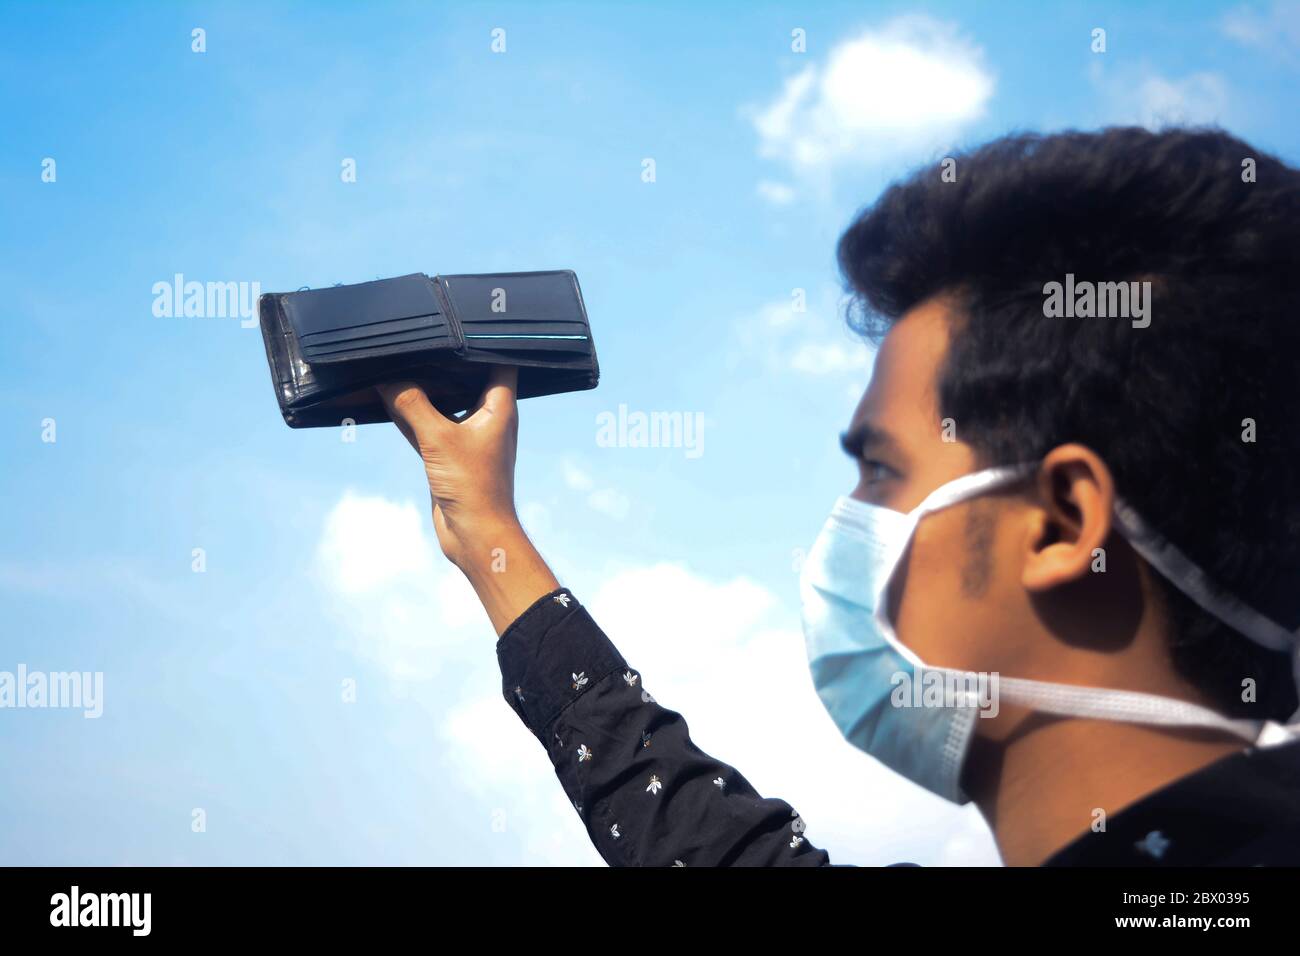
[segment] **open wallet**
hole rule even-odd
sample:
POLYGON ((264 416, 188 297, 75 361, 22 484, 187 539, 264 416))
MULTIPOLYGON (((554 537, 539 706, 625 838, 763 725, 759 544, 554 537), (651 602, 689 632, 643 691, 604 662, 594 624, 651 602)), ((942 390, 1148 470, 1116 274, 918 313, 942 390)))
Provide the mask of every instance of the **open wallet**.
POLYGON ((573 270, 426 276, 420 272, 395 278, 295 292, 262 294, 258 301, 259 320, 278 402, 286 424, 295 428, 333 426, 390 421, 389 415, 374 385, 408 380, 422 387, 434 406, 449 416, 474 407, 486 384, 490 364, 519 367, 517 397, 524 398, 595 388, 600 374, 581 290, 573 270))

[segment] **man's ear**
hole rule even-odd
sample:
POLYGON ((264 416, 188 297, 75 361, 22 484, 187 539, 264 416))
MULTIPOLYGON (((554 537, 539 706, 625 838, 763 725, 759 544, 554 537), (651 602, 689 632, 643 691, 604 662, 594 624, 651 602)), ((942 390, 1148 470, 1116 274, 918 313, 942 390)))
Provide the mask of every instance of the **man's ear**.
POLYGON ((1033 512, 1034 526, 1030 529, 1029 548, 1022 574, 1022 584, 1029 592, 1043 592, 1082 578, 1090 573, 1099 557, 1104 561, 1104 548, 1112 530, 1112 511, 1115 495, 1112 475, 1102 459, 1086 446, 1072 443, 1057 447, 1044 457, 1036 477, 1039 500, 1033 512))

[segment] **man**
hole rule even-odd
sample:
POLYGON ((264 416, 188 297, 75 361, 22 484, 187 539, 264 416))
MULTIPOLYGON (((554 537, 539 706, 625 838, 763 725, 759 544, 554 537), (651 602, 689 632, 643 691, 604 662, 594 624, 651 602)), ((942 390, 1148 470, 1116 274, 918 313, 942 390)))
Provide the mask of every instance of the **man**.
MULTIPOLYGON (((838 503, 809 556, 802 587, 809 659, 818 693, 847 739, 904 775, 955 802, 975 801, 1009 865, 1300 864, 1300 745, 1296 726, 1300 609, 1300 397, 1295 370, 1300 341, 1294 282, 1300 267, 1300 172, 1217 130, 1113 130, 1004 138, 956 158, 956 178, 928 168, 892 187, 840 238, 839 262, 859 306, 853 324, 879 343, 872 379, 841 442, 860 470, 856 489, 838 503)), ((395 421, 424 458, 441 548, 472 582, 497 632, 505 698, 544 746, 600 854, 613 865, 826 865, 830 856, 805 838, 803 821, 783 800, 760 797, 740 773, 694 747, 682 716, 661 706, 571 593, 561 587, 521 529, 512 504, 517 423, 512 372, 497 371, 475 411, 456 423, 438 414, 419 390, 402 384, 383 389, 395 421)))

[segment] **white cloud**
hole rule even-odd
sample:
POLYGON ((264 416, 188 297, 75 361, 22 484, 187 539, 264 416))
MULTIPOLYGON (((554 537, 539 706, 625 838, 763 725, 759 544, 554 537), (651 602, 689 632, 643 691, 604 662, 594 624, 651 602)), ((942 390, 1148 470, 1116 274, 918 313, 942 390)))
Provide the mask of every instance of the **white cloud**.
POLYGON ((1138 118, 1144 125, 1155 128, 1170 124, 1215 122, 1221 118, 1227 103, 1226 86, 1221 76, 1211 73, 1196 73, 1178 80, 1171 80, 1161 76, 1149 76, 1140 83, 1136 91, 1136 105, 1138 118))
POLYGON ((866 342, 848 329, 839 314, 843 303, 837 303, 838 292, 828 287, 820 290, 809 290, 803 311, 795 311, 792 298, 776 299, 736 322, 736 338, 741 346, 736 361, 762 361, 772 372, 837 379, 849 373, 858 382, 869 374, 873 352, 866 342))
POLYGON ((1110 123, 1136 123, 1154 130, 1169 125, 1220 123, 1228 107, 1229 97, 1226 82, 1218 73, 1198 72, 1179 78, 1167 77, 1146 66, 1108 74, 1099 58, 1094 58, 1090 67, 1090 78, 1100 97, 1104 121, 1110 123))
POLYGON ((563 479, 567 487, 573 490, 587 493, 586 501, 591 510, 620 521, 629 513, 631 505, 627 496, 612 488, 597 488, 595 482, 587 472, 571 461, 566 459, 561 464, 563 479))
POLYGON ((621 520, 626 517, 630 509, 630 501, 625 495, 611 488, 602 488, 594 491, 588 496, 588 504, 594 510, 609 517, 621 520))
POLYGON ((534 501, 520 503, 517 510, 522 524, 530 535, 543 535, 551 528, 551 518, 550 511, 544 504, 534 501))
POLYGON ((772 328, 778 328, 785 326, 808 313, 796 311, 791 300, 778 300, 762 307, 759 313, 760 324, 772 328))
POLYGON ((328 514, 315 557, 317 576, 357 655, 379 667, 392 679, 426 679, 436 674, 448 648, 482 640, 484 613, 466 579, 442 557, 432 533, 432 520, 426 508, 347 491, 328 514))
POLYGON ((579 491, 590 491, 594 486, 594 482, 588 474, 569 460, 564 460, 562 464, 563 477, 566 485, 571 489, 579 491))
POLYGON ((329 577, 329 584, 343 595, 365 594, 399 578, 432 578, 435 563, 430 542, 424 530, 423 516, 411 502, 398 504, 381 497, 360 496, 349 490, 328 514, 317 556, 329 577))
POLYGON ((904 150, 932 149, 944 144, 967 124, 983 116, 994 89, 994 78, 985 65, 983 51, 959 34, 956 25, 921 15, 905 15, 836 45, 823 64, 812 64, 787 79, 782 92, 770 104, 755 111, 752 120, 760 138, 760 155, 785 162, 800 174, 821 171, 845 161, 878 158, 904 150))
POLYGON ((1225 15, 1220 26, 1226 36, 1242 44, 1282 60, 1293 61, 1300 53, 1300 0, 1276 0, 1262 12, 1249 5, 1236 8, 1225 15))
POLYGON ((458 785, 498 819, 501 828, 522 833, 524 860, 528 865, 572 866, 579 865, 604 865, 559 782, 544 748, 527 730, 499 693, 489 693, 460 702, 447 711, 436 730, 447 773, 454 775, 458 785))
POLYGON ((760 196, 774 205, 786 205, 793 201, 796 195, 795 190, 787 184, 766 180, 758 182, 756 189, 760 196))
POLYGON ((865 345, 858 343, 831 343, 806 343, 795 350, 791 356, 790 361, 792 369, 809 374, 821 375, 848 372, 864 372, 869 368, 870 352, 865 345))

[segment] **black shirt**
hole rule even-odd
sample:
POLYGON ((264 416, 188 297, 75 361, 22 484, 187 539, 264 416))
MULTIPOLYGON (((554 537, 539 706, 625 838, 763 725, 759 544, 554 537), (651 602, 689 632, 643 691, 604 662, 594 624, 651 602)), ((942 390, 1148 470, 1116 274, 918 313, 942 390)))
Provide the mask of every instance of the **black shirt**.
MULTIPOLYGON (((541 597, 502 634, 497 645, 505 698, 550 756, 559 780, 601 856, 612 866, 831 866, 829 854, 808 841, 803 820, 785 800, 761 797, 737 770, 701 751, 691 740, 683 716, 657 703, 641 678, 566 588, 541 597)), ((1144 797, 1109 818, 1104 832, 1086 832, 1044 862, 1050 866, 1300 865, 1300 740, 1276 747, 1242 750, 1144 797)))

